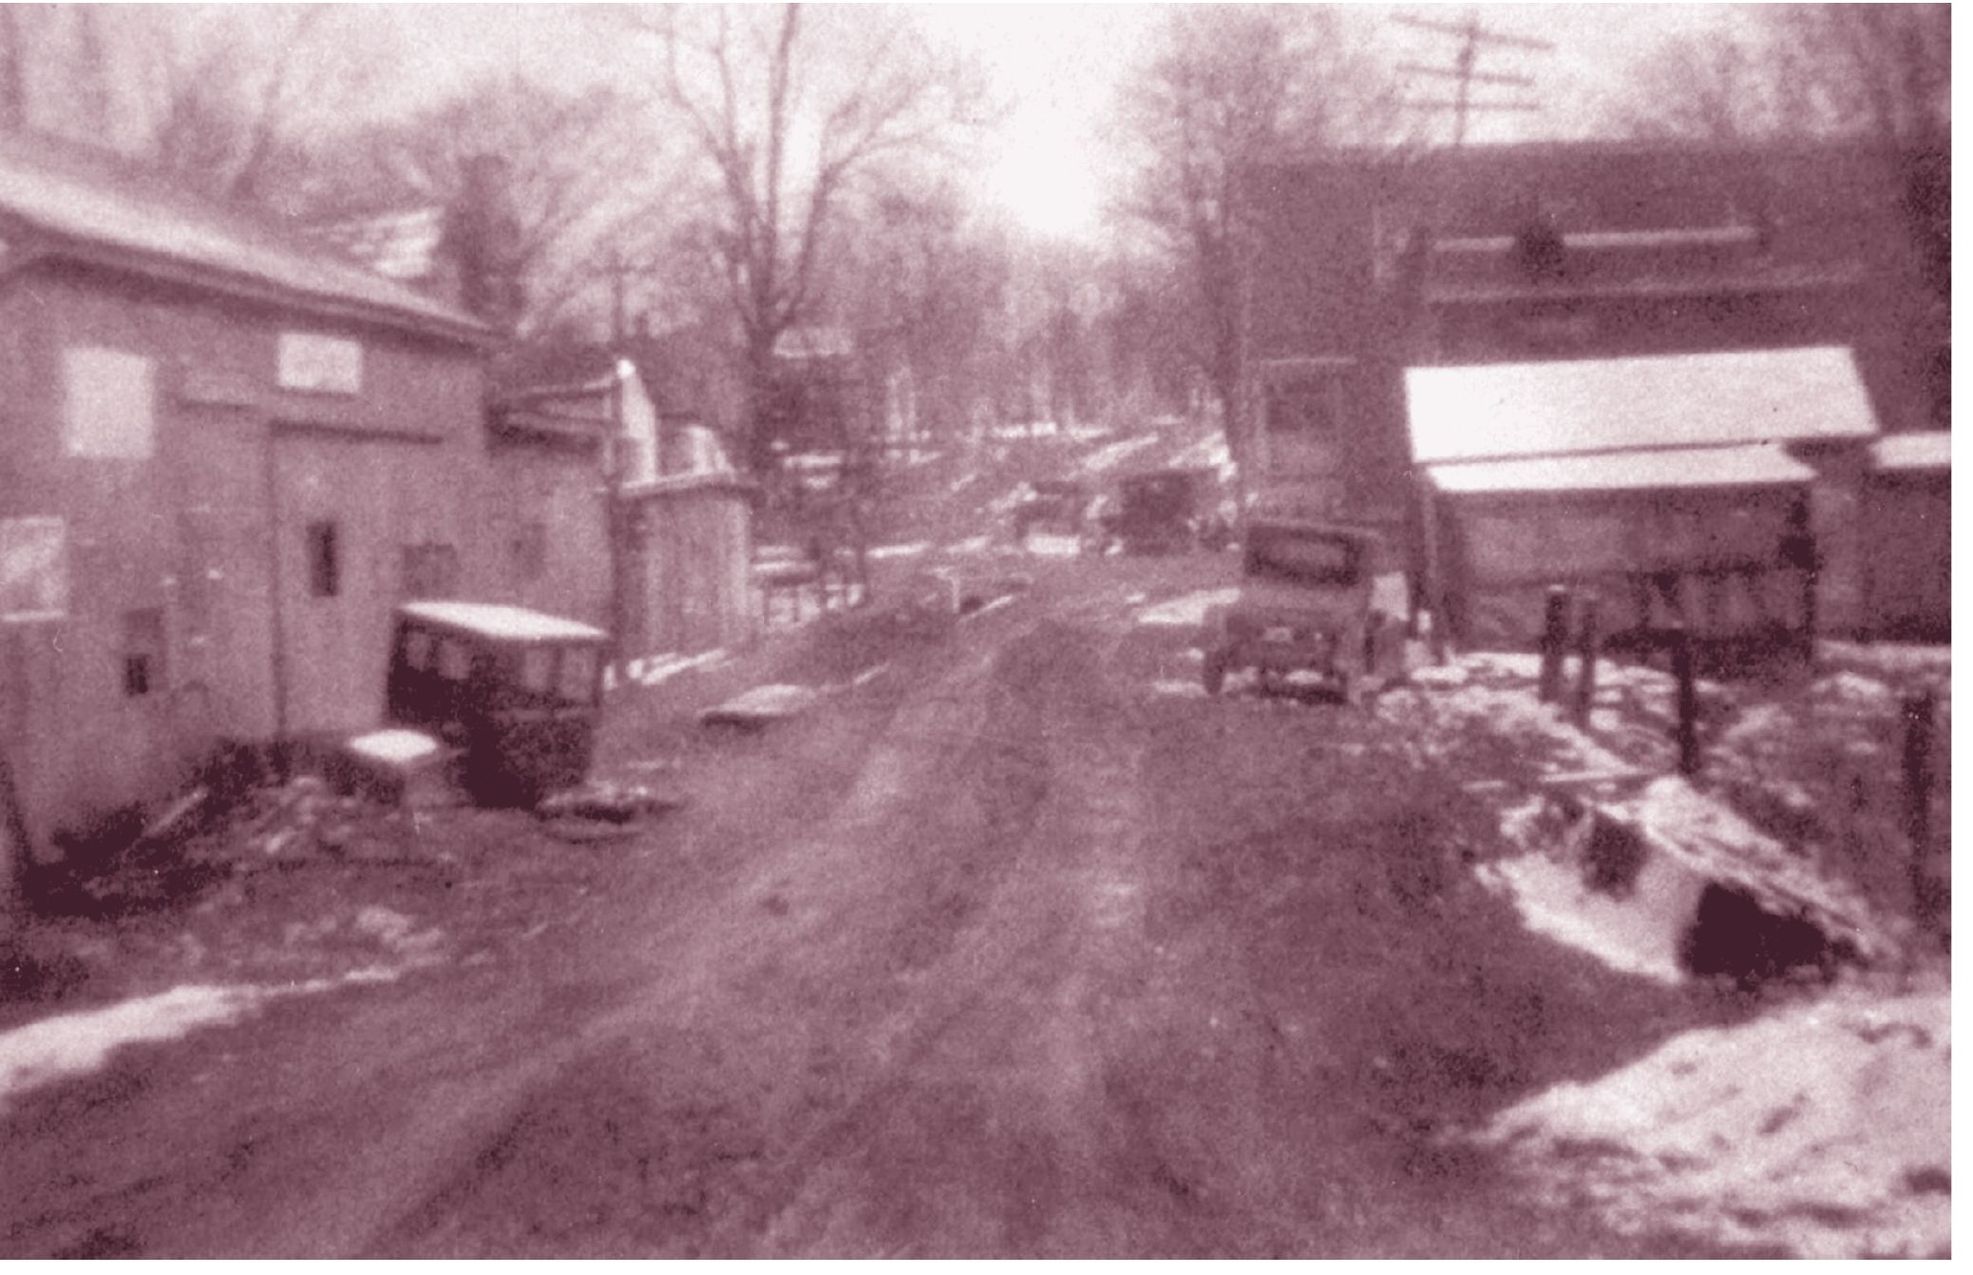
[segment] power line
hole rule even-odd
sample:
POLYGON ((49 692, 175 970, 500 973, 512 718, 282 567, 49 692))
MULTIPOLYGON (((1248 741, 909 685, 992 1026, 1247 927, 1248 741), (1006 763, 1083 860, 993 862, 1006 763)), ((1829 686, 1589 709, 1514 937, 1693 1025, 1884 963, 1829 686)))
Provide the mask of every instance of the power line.
POLYGON ((1494 84, 1532 90, 1536 83, 1530 76, 1501 72, 1481 72, 1476 65, 1483 46, 1498 46, 1551 53, 1555 47, 1550 41, 1495 31, 1481 26, 1476 10, 1468 10, 1462 22, 1454 23, 1400 14, 1392 19, 1399 24, 1441 35, 1458 36, 1460 43, 1451 68, 1406 64, 1399 68, 1401 72, 1456 80, 1457 86, 1453 98, 1405 102, 1406 108, 1434 111, 1451 111, 1454 115, 1454 147, 1464 146, 1469 115, 1476 111, 1538 111, 1540 102, 1527 99, 1474 101, 1472 95, 1473 83, 1494 84))

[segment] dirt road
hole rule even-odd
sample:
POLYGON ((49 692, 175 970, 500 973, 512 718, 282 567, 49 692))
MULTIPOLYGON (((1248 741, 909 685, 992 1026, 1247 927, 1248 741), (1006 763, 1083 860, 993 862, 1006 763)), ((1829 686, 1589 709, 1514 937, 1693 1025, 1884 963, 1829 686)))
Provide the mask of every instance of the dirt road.
MULTIPOLYGON (((838 672, 885 657, 887 669, 766 735, 688 741, 676 721, 636 724, 626 749, 678 748, 691 806, 629 845, 568 851, 566 874, 536 880, 539 937, 380 984, 276 1001, 246 1021, 119 1052, 104 1070, 22 1095, 5 1114, 0 1253, 9 1256, 1690 1256, 1686 1241, 1624 1237, 1522 1199, 1456 1132, 1555 1080, 1603 1073, 1705 1016, 1704 1005, 1531 936, 1460 867, 1490 833, 1464 819, 1448 778, 1417 769, 1375 713, 1194 694, 1183 630, 1132 624, 1139 603, 1211 581, 1211 565, 1106 562, 1051 566, 1028 596, 937 643, 869 649, 838 672)), ((461 890, 450 925, 470 929, 473 900, 461 890)))

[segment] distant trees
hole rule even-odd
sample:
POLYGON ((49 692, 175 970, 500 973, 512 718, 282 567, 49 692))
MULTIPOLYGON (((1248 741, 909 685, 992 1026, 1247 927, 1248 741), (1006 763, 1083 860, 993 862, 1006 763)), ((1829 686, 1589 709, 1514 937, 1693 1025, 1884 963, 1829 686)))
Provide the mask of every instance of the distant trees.
POLYGON ((1198 304, 1194 354, 1220 410, 1230 449, 1237 462, 1248 456, 1254 423, 1249 400, 1245 297, 1251 225, 1243 185, 1244 172, 1259 162, 1345 143, 1387 140, 1395 135, 1398 108, 1387 77, 1350 41, 1340 14, 1320 6, 1185 6, 1172 9, 1150 58, 1127 81, 1121 106, 1122 123, 1137 152, 1140 174, 1123 210, 1152 233, 1155 245, 1189 274, 1198 304))
POLYGON ((706 256, 726 311, 738 330, 748 406, 738 453, 755 470, 768 460, 759 420, 772 387, 776 343, 793 326, 819 318, 817 287, 848 199, 877 168, 933 157, 952 143, 965 124, 966 87, 957 67, 942 59, 899 12, 869 9, 827 9, 812 15, 799 6, 663 7, 644 29, 656 48, 656 92, 703 175, 706 212, 688 223, 675 243, 706 256))
POLYGON ((643 104, 602 86, 575 92, 546 87, 518 74, 493 75, 403 118, 380 121, 334 142, 307 186, 309 212, 316 220, 421 205, 458 208, 463 200, 497 199, 507 220, 504 250, 521 287, 516 324, 524 332, 539 331, 600 290, 615 257, 627 256, 626 242, 666 205, 664 179, 672 160, 643 104), (475 192, 474 181, 497 181, 500 190, 475 192), (497 161, 497 173, 476 169, 487 160, 497 161))
POLYGON ((1942 4, 1763 5, 1702 37, 1676 37, 1638 60, 1630 79, 1612 94, 1607 111, 1614 126, 1633 135, 1725 142, 1845 141, 1876 165, 1905 226, 1906 340, 1939 422, 1949 419, 1950 195, 1950 7, 1942 4))

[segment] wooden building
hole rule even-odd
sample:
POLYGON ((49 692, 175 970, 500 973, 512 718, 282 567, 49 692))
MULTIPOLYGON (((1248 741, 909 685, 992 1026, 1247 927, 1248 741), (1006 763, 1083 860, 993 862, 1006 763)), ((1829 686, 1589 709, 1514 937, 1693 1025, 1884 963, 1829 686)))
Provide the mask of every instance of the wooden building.
POLYGON ((1865 594, 1874 634, 1895 640, 1949 641, 1951 613, 1951 435, 1943 430, 1886 436, 1871 447, 1871 464, 1862 488, 1863 557, 1867 567, 1865 594))
MULTIPOLYGON (((1923 322, 1930 282, 1879 156, 1852 147, 1728 148, 1659 143, 1553 143, 1473 147, 1415 157, 1352 156, 1258 168, 1246 176, 1258 219, 1249 316, 1264 481, 1296 484, 1347 516, 1404 528, 1414 577, 1450 590, 1455 628, 1498 611, 1459 594, 1488 575, 1433 556, 1465 530, 1427 521, 1516 495, 1506 484, 1530 482, 1535 454, 1486 441, 1504 420, 1478 388, 1531 378, 1552 391, 1620 397, 1570 401, 1539 456, 1548 460, 1676 446, 1680 425, 1636 408, 1627 376, 1547 376, 1542 369, 1692 357, 1723 378, 1805 374, 1803 381, 1725 386, 1723 403, 1760 398, 1768 415, 1735 423, 1701 412, 1716 434, 1687 442, 1710 447, 1783 441, 1789 455, 1732 471, 1778 493, 1808 467, 1807 510, 1822 556, 1815 618, 1828 631, 1866 632, 1864 540, 1858 519, 1869 434, 1932 427, 1949 408, 1939 370, 1948 361, 1939 324, 1923 322), (1458 458, 1506 468, 1440 473, 1454 457, 1416 450, 1440 426, 1421 422, 1413 387, 1454 384, 1432 374, 1457 370, 1461 389, 1447 402, 1475 448, 1458 458), (1840 379, 1846 411, 1862 403, 1839 437, 1815 438, 1821 385, 1840 379), (1650 417, 1667 429, 1664 439, 1628 437, 1626 421, 1650 417)), ((1613 501, 1623 460, 1540 465, 1545 500, 1613 501), (1574 496, 1555 483, 1582 481, 1574 496)), ((1632 503, 1669 502, 1682 469, 1657 459, 1620 484, 1632 503)), ((1507 631, 1489 620, 1462 637, 1501 641, 1507 631)), ((1673 375, 1655 390, 1686 402, 1673 375)))
POLYGON ((488 565, 477 535, 486 329, 463 311, 356 268, 299 248, 255 225, 182 200, 108 167, 12 141, 0 145, 0 593, 0 669, 0 738, 34 845, 82 828, 103 811, 160 796, 215 740, 282 741, 373 726, 381 713, 388 612, 401 598, 465 593, 485 584, 488 565))
POLYGON ((1806 564, 1790 561, 1789 540, 1823 503, 1854 495, 1854 479, 1836 479, 1832 455, 1855 459, 1876 433, 1871 408, 1849 351, 1839 348, 1799 349, 1411 369, 1407 376, 1411 446, 1420 466, 1428 529, 1425 593, 1456 631, 1470 641, 1524 646, 1539 633, 1545 587, 1556 583, 1599 598, 1604 633, 1641 635, 1680 620, 1708 639, 1773 639, 1802 634, 1820 606, 1860 613, 1861 553, 1854 516, 1822 519, 1853 534, 1823 536, 1814 598, 1806 564))

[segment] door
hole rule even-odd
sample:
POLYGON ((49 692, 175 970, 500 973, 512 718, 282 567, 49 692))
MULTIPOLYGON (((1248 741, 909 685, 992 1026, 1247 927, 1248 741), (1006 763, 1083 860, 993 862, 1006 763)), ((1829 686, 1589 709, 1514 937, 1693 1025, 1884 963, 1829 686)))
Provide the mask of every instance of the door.
POLYGON ((276 674, 281 678, 286 730, 292 736, 345 733, 370 728, 382 720, 391 617, 396 602, 418 583, 404 576, 433 553, 457 552, 457 540, 445 511, 453 505, 448 479, 434 462, 442 459, 437 448, 413 442, 277 432, 272 445, 280 647, 276 674))

